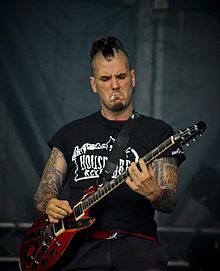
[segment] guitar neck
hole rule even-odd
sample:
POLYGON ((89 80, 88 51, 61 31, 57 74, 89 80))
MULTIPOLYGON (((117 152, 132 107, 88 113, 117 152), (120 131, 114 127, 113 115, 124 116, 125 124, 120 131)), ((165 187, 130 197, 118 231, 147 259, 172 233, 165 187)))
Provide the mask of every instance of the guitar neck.
POLYGON ((147 166, 150 163, 155 159, 161 154, 171 147, 171 146, 175 144, 177 142, 174 140, 174 136, 172 136, 169 138, 158 146, 158 147, 155 148, 143 157, 143 159, 147 166))
MULTIPOLYGON (((101 186, 97 191, 88 196, 77 204, 74 208, 75 214, 76 217, 80 216, 84 211, 88 209, 94 205, 99 201, 118 187, 126 180, 129 175, 129 174, 128 170, 125 170, 122 174, 106 183, 106 184, 101 186)), ((154 160, 156 158, 162 153, 173 145, 175 144, 175 142, 173 138, 173 136, 170 137, 170 138, 165 141, 157 147, 143 157, 144 163, 148 164, 154 160)))

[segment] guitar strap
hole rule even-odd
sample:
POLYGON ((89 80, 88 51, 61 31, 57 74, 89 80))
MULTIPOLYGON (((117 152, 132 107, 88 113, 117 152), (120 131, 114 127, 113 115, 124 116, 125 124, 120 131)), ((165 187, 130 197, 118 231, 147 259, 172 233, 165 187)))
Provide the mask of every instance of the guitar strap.
POLYGON ((97 181, 97 185, 100 186, 107 182, 111 179, 113 173, 117 166, 119 158, 120 158, 127 145, 129 138, 129 134, 135 123, 135 119, 139 117, 139 114, 134 110, 133 109, 132 115, 127 122, 123 127, 120 132, 118 136, 114 142, 110 154, 109 158, 104 167, 97 181))

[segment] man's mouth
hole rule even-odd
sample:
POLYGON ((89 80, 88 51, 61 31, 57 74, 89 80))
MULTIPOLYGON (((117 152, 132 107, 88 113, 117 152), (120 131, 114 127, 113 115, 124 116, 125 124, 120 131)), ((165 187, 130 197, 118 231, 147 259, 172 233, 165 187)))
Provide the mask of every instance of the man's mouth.
POLYGON ((120 94, 115 94, 111 96, 110 101, 113 101, 117 99, 118 98, 120 98, 120 94))

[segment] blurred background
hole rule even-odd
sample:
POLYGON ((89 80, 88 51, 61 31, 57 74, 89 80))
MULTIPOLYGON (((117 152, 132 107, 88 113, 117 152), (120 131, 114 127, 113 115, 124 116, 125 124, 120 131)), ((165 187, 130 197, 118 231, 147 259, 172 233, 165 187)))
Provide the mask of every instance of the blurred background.
POLYGON ((92 42, 104 36, 116 36, 121 40, 129 54, 137 75, 137 84, 134 94, 134 102, 137 112, 165 120, 177 131, 189 127, 201 120, 205 121, 207 128, 202 139, 184 148, 187 159, 181 166, 177 208, 173 214, 155 214, 159 229, 159 238, 168 255, 169 263, 169 270, 219 270, 220 240, 220 120, 220 1, 190 0, 51 0, 0 0, 0 173, 0 269, 4 271, 11 270, 18 270, 18 256, 20 244, 26 230, 39 217, 33 206, 33 197, 50 151, 46 143, 57 129, 69 121, 89 114, 99 109, 99 102, 91 90, 88 79, 90 74, 89 53, 92 42), (215 264, 219 265, 217 269, 212 268, 215 264))

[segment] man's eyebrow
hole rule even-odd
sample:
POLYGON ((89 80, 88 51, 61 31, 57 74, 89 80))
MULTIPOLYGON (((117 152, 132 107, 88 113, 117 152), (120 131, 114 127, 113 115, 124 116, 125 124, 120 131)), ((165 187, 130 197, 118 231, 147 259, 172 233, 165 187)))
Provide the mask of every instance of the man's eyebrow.
POLYGON ((105 78, 111 78, 111 76, 109 75, 102 75, 99 77, 100 79, 105 78))
MULTIPOLYGON (((125 76, 128 74, 125 72, 121 72, 119 73, 115 75, 114 76, 116 77, 125 76)), ((102 78, 106 79, 107 78, 111 78, 112 76, 113 75, 102 75, 98 78, 102 79, 102 78)))
POLYGON ((122 72, 117 74, 116 73, 116 77, 126 75, 128 74, 126 72, 122 72))

